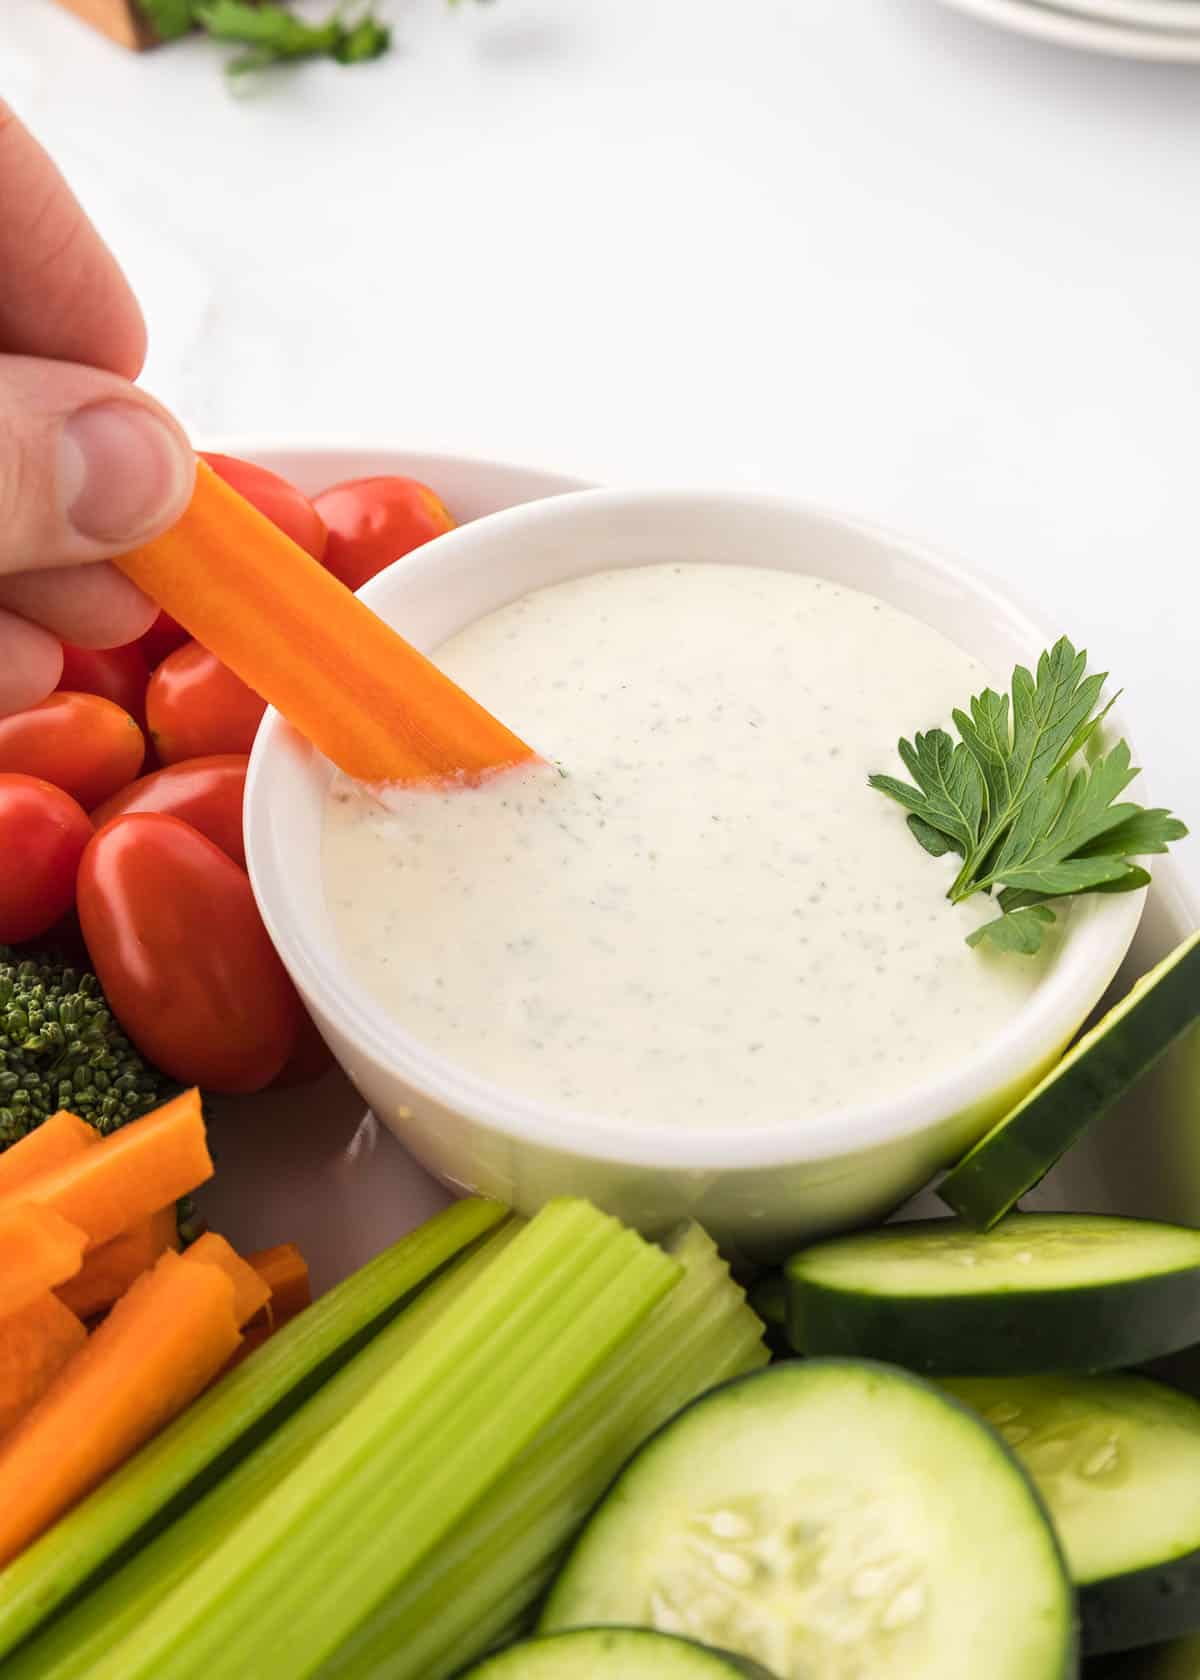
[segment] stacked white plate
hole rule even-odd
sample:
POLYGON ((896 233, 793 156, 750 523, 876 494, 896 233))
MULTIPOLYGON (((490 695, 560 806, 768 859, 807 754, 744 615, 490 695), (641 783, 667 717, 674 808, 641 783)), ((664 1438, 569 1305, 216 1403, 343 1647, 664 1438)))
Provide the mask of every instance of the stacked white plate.
POLYGON ((960 10, 1035 37, 1113 55, 1179 63, 1200 63, 1200 0, 943 0, 960 10))

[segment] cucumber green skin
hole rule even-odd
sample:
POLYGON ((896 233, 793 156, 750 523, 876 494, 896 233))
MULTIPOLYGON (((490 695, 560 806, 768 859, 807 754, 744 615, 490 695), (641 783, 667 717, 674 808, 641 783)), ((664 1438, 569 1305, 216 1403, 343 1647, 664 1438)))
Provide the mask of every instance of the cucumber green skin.
MULTIPOLYGON (((1064 1584, 1072 1597, 1073 1609, 1057 1680, 1080 1680, 1081 1643, 1077 1595, 1070 1588, 1069 1570, 1047 1504, 1017 1456, 995 1429, 950 1393, 938 1389, 939 1398, 949 1406, 968 1415, 991 1436, 996 1450, 1018 1469, 1027 1486, 1031 1499, 1054 1539, 1064 1584)), ((643 1442, 595 1505, 576 1535, 576 1547, 587 1534, 592 1523, 633 1465, 653 1452, 661 1437, 668 1433, 685 1414, 708 1403, 721 1393, 779 1372, 784 1368, 826 1363, 807 1359, 780 1359, 760 1371, 744 1374, 717 1385, 693 1400, 643 1442)), ((544 1602, 536 1631, 541 1638, 562 1630, 553 1624, 557 1612, 556 1597, 563 1582, 569 1578, 574 1549, 568 1555, 544 1602)), ((926 1389, 925 1378, 893 1365, 881 1364, 881 1369, 898 1380, 906 1380, 926 1389)), ((863 1360, 861 1364, 881 1363, 863 1360)))
POLYGON ((794 1351, 787 1331, 787 1289, 785 1279, 780 1271, 769 1271, 749 1289, 747 1296, 748 1303, 763 1323, 763 1340, 773 1359, 788 1358, 794 1351))
MULTIPOLYGON (((1078 1588, 1082 1650, 1089 1656, 1136 1649, 1200 1631, 1200 1549, 1162 1565, 1111 1577, 1078 1588)), ((1196 1673, 1200 1677, 1200 1657, 1196 1673)))
POLYGON ((1142 1647, 1132 1652, 1091 1658, 1084 1666, 1084 1680, 1197 1680, 1200 1675, 1200 1640, 1195 1637, 1186 1638, 1154 1647, 1142 1647))
MULTIPOLYGON (((1200 1266, 1147 1277, 1053 1291, 1007 1291, 943 1297, 889 1297, 827 1287, 802 1275, 803 1252, 784 1268, 789 1300, 788 1338, 795 1351, 807 1355, 868 1357, 930 1374, 969 1376, 1032 1375, 1047 1371, 1103 1372, 1137 1364, 1200 1343, 1200 1266)), ((936 1229, 941 1221, 917 1221, 903 1230, 936 1229)))
POLYGON ((756 1281, 748 1291, 748 1300, 753 1309, 768 1327, 786 1324, 787 1312, 787 1293, 785 1281, 777 1271, 769 1271, 756 1281))
MULTIPOLYGON (((664 1641, 671 1647, 703 1654, 705 1660, 698 1672, 709 1680, 718 1664, 731 1676, 740 1676, 744 1680, 775 1680, 762 1666, 742 1656, 673 1635, 667 1635, 643 1628, 605 1627, 584 1628, 530 1638, 493 1655, 459 1674, 456 1680, 527 1680, 523 1654, 545 1652, 549 1647, 576 1646, 589 1642, 596 1636, 633 1634, 639 1643, 664 1641)), ((621 1680, 621 1655, 598 1651, 591 1658, 593 1666, 605 1659, 604 1668, 593 1667, 598 1679, 606 1672, 614 1680, 621 1680)))
POLYGON ((1108 1030, 1102 1030, 1077 1060, 1068 1062, 986 1134, 942 1181, 936 1192, 952 1209, 978 1228, 988 1230, 1040 1181, 1092 1122, 1128 1090, 1200 1015, 1200 942, 1191 945, 1108 1030))

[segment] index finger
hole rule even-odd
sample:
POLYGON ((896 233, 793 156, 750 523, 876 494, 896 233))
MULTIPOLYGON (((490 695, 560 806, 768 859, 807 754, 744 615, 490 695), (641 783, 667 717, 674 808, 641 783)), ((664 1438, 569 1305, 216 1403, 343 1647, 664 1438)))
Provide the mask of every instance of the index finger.
POLYGON ((145 354, 145 329, 139 307, 118 265, 47 154, 23 126, 7 104, 0 99, 0 337, 0 350, 104 368, 132 380, 139 373, 145 354))

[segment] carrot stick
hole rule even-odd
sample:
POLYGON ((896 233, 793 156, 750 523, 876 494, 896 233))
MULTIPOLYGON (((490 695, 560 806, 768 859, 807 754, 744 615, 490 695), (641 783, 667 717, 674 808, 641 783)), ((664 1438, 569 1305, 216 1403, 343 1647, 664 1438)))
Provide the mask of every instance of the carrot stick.
POLYGON ((234 1287, 217 1265, 188 1265, 170 1250, 136 1282, 0 1446, 0 1567, 8 1561, 193 1400, 227 1361, 240 1340, 233 1313, 234 1287))
POLYGON ((85 1150, 102 1141, 100 1133, 81 1119, 65 1110, 59 1110, 0 1154, 0 1198, 7 1196, 36 1175, 75 1158, 85 1150))
POLYGON ((0 1319, 0 1439, 7 1434, 48 1388, 58 1372, 85 1343, 88 1335, 81 1321, 53 1293, 46 1292, 19 1311, 0 1319))
POLYGON ((166 1249, 179 1247, 176 1204, 172 1203, 132 1226, 126 1231, 88 1251, 79 1272, 56 1290, 58 1299, 82 1319, 91 1318, 110 1307, 144 1271, 148 1270, 166 1249))
POLYGON ((254 1268, 237 1254, 225 1238, 213 1232, 208 1232, 191 1245, 181 1257, 187 1262, 215 1266, 229 1278, 234 1290, 234 1315, 239 1328, 243 1326, 266 1306, 270 1298, 269 1286, 254 1268))
POLYGON ((22 1202, 0 1204, 0 1323, 5 1315, 20 1311, 47 1291, 64 1282, 79 1271, 87 1241, 86 1234, 52 1208, 22 1202))
POLYGON ((458 774, 470 776, 533 758, 532 750, 480 706, 200 461, 193 500, 180 522, 158 540, 119 559, 117 565, 347 774, 366 781, 422 781, 458 774))
POLYGON ((270 1289, 270 1297, 253 1319, 244 1323, 242 1342, 231 1363, 231 1367, 238 1365, 291 1319, 311 1304, 311 1288, 307 1264, 295 1244, 286 1243, 247 1256, 247 1262, 270 1289))
POLYGON ((104 1243, 192 1190, 212 1175, 213 1167, 207 1148, 199 1093, 192 1089, 107 1137, 79 1157, 28 1181, 17 1193, 21 1200, 49 1207, 86 1232, 91 1246, 104 1243))
POLYGON ((270 1289, 270 1298, 254 1318, 244 1324, 242 1342, 231 1362, 231 1369, 241 1363, 292 1318, 311 1304, 311 1291, 308 1267, 295 1244, 287 1243, 247 1256, 247 1261, 270 1289))
POLYGON ((268 1312, 271 1328, 276 1329, 311 1304, 311 1287, 307 1264, 295 1244, 285 1243, 247 1256, 248 1262, 264 1280, 271 1292, 268 1312))

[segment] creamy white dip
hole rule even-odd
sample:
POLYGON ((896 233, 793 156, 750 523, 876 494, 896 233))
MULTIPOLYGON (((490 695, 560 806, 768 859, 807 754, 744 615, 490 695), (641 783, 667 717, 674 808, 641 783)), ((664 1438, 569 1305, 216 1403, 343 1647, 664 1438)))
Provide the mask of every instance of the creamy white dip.
POLYGON ((1045 959, 986 954, 963 943, 972 927, 996 912, 981 898, 954 909, 945 899, 954 859, 932 860, 909 835, 901 810, 866 785, 870 771, 899 770, 897 736, 943 722, 993 675, 930 627, 869 596, 807 576, 754 567, 670 564, 603 573, 536 592, 470 626, 439 649, 436 663, 553 763, 501 775, 478 789, 388 792, 386 802, 340 777, 326 809, 323 865, 330 912, 351 972, 407 1031, 467 1069, 529 1097, 572 1106, 619 1125, 768 1126, 893 1092, 960 1061, 1021 1005, 1045 972, 1045 959))

